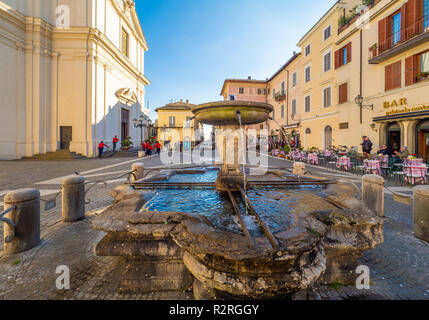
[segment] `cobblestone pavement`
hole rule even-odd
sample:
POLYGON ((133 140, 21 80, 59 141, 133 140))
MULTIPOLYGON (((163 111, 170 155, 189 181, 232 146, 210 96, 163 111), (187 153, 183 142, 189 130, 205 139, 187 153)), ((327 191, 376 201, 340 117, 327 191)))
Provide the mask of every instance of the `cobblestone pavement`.
MULTIPOLYGON (((0 299, 167 299, 172 300, 193 298, 190 292, 165 292, 133 294, 120 293, 118 279, 114 271, 115 259, 95 256, 93 252, 94 245, 103 237, 104 233, 90 229, 90 221, 95 213, 90 213, 86 220, 71 225, 60 222, 61 213, 59 207, 41 214, 42 243, 37 247, 25 253, 9 257, 0 257, 0 299), (56 268, 60 265, 70 266, 71 276, 71 290, 59 291, 55 288, 56 268)), ((385 241, 383 245, 366 253, 361 260, 361 264, 369 266, 371 273, 371 290, 358 291, 354 286, 342 287, 338 285, 317 287, 298 293, 294 299, 338 300, 349 299, 429 299, 429 244, 416 239, 413 234, 413 219, 411 207, 394 202, 392 195, 386 193, 385 206, 385 241)), ((108 191, 123 182, 113 178, 130 169, 133 161, 142 161, 146 168, 161 166, 159 158, 140 160, 134 158, 126 159, 83 160, 68 162, 37 162, 24 161, 0 162, 0 190, 11 190, 23 187, 35 187, 48 190, 59 190, 61 178, 75 171, 81 172, 87 180, 112 179, 107 188, 98 186, 91 191, 90 198, 94 200, 87 206, 87 213, 110 205, 112 201, 108 191)), ((331 176, 338 179, 346 179, 359 185, 360 177, 334 172, 330 172, 322 168, 310 167, 312 172, 331 176)), ((280 159, 270 158, 269 165, 278 167, 291 168, 293 163, 280 159)), ((0 247, 2 247, 2 230, 0 225, 0 247)))

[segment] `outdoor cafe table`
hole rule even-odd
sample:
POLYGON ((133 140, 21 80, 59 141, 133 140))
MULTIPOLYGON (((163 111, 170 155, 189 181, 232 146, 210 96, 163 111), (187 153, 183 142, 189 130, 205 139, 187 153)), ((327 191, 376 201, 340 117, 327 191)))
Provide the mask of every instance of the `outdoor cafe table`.
POLYGON ((365 160, 364 163, 365 171, 374 174, 382 175, 382 172, 379 160, 365 160))
POLYGON ((416 165, 404 166, 404 176, 405 174, 404 180, 412 185, 415 185, 417 181, 418 182, 426 183, 427 182, 427 178, 426 178, 428 170, 428 167, 424 164, 418 164, 416 165))
POLYGON ((317 165, 319 164, 319 159, 317 154, 309 154, 307 159, 310 164, 317 165))
POLYGON ((351 170, 351 163, 350 158, 346 157, 339 157, 337 161, 337 168, 343 169, 347 171, 351 170))

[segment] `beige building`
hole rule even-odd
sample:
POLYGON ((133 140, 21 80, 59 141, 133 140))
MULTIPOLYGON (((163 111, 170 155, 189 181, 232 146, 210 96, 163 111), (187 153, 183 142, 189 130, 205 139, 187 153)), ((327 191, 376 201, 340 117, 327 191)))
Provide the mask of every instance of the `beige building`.
POLYGON ((268 91, 267 102, 274 106, 274 111, 272 115, 273 120, 268 121, 270 134, 273 138, 281 139, 285 139, 284 133, 294 136, 299 140, 299 127, 301 119, 301 109, 299 109, 299 104, 302 103, 301 94, 301 53, 294 53, 292 57, 267 81, 268 91))
POLYGON ((194 115, 191 110, 194 105, 189 103, 188 101, 184 102, 180 101, 181 102, 171 103, 166 105, 155 110, 158 114, 158 118, 156 124, 158 135, 158 139, 164 146, 169 144, 171 148, 177 148, 181 142, 184 150, 189 150, 204 139, 204 136, 202 130, 202 126, 198 121, 194 120, 194 115))
POLYGON ((115 134, 120 138, 131 136, 136 144, 140 139, 140 129, 133 127, 133 119, 150 112, 144 108, 145 87, 150 83, 144 74, 144 54, 148 48, 133 2, 129 0, 0 0, 0 68, 2 72, 0 90, 2 98, 0 108, 3 116, 0 120, 0 159, 17 159, 62 149, 66 149, 91 157, 96 155, 96 147, 101 140, 110 141, 115 134))

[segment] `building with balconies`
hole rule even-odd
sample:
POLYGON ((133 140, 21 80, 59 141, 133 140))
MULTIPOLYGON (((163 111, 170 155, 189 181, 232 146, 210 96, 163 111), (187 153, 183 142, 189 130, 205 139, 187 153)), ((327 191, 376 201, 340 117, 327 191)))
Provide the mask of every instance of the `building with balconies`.
POLYGON ((402 145, 408 146, 410 152, 429 160, 429 89, 429 52, 429 0, 381 0, 373 2, 365 12, 361 12, 354 23, 340 30, 338 46, 348 43, 353 43, 353 60, 351 64, 338 69, 338 81, 350 83, 349 101, 340 108, 339 122, 344 124, 340 132, 339 143, 357 147, 361 142, 362 135, 369 136, 376 146, 385 144, 396 150, 402 145))

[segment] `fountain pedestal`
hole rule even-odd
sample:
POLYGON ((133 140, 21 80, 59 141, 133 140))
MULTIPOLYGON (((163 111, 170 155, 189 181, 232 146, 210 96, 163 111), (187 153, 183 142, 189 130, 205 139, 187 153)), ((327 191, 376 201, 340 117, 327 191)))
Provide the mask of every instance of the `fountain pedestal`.
POLYGON ((240 169, 240 163, 244 163, 244 157, 245 139, 245 135, 239 126, 222 126, 221 130, 217 130, 216 141, 216 147, 221 157, 222 161, 221 170, 219 171, 218 178, 216 182, 216 189, 222 192, 227 191, 227 187, 231 187, 231 191, 240 191, 234 187, 234 185, 243 183, 244 175, 240 169))

